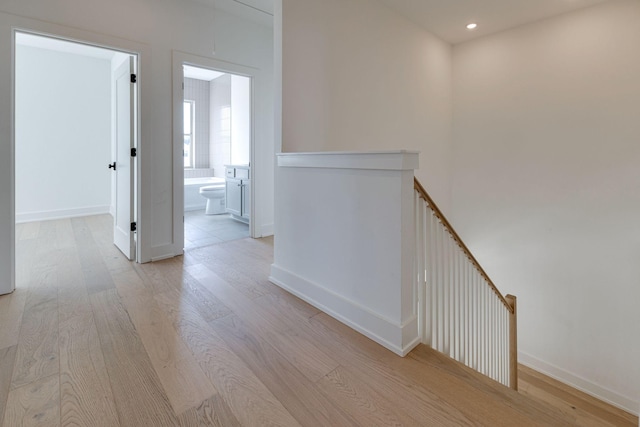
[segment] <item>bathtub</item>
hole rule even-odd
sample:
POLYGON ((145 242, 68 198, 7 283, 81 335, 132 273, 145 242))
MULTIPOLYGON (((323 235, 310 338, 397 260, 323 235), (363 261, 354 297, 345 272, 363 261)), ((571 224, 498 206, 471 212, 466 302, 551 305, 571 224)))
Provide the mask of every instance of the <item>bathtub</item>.
POLYGON ((216 177, 207 177, 203 178, 184 178, 184 210, 189 211, 205 209, 207 200, 199 194, 200 187, 218 184, 225 185, 225 179, 216 177))

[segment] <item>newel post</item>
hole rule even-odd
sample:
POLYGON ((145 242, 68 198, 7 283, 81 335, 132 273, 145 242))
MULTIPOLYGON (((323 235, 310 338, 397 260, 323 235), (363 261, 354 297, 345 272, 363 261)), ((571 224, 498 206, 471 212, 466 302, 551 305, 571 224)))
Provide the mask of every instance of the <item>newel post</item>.
POLYGON ((517 298, 513 295, 507 295, 505 298, 512 310, 509 317, 509 356, 510 378, 510 387, 514 390, 518 391, 518 368, 517 345, 517 298))

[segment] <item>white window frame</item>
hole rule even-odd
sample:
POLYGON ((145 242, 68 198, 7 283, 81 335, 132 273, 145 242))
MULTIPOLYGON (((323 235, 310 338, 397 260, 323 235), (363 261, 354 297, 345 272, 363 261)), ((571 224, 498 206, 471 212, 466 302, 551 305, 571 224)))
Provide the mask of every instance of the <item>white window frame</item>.
MULTIPOLYGON (((190 127, 191 133, 185 133, 183 124, 183 136, 189 136, 191 140, 191 146, 188 159, 188 163, 183 164, 185 169, 191 169, 195 168, 195 101, 185 99, 183 102, 183 109, 189 105, 191 122, 190 127)), ((183 150, 183 157, 188 158, 184 154, 183 150)), ((184 109, 183 111, 183 119, 184 117, 184 109)))

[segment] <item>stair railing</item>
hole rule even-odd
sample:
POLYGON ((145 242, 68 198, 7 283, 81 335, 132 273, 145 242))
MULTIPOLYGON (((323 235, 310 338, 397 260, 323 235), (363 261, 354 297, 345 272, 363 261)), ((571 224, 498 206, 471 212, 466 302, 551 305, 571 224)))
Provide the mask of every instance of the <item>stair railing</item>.
POLYGON ((502 295, 418 180, 414 178, 415 198, 416 255, 415 264, 418 293, 421 336, 424 343, 481 373, 517 391, 517 352, 516 297, 512 295, 502 295))

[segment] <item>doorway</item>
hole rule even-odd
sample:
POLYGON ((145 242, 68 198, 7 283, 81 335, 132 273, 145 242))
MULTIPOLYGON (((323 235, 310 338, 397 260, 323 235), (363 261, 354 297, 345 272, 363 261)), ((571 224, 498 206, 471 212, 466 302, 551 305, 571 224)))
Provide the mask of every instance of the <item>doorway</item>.
POLYGON ((182 155, 184 186, 184 249, 188 250, 251 236, 251 194, 252 182, 251 151, 253 127, 251 77, 224 71, 183 64, 182 133, 183 150, 182 155))
MULTIPOLYGON (((28 228, 25 224, 102 215, 113 218, 113 231, 110 237, 128 260, 136 260, 136 194, 135 190, 137 130, 137 90, 135 82, 137 56, 119 51, 32 33, 15 31, 15 214, 17 229, 28 228)), ((17 231, 17 243, 20 237, 17 231)))

